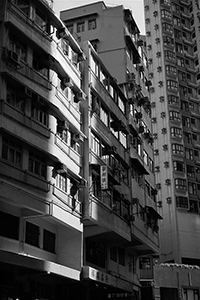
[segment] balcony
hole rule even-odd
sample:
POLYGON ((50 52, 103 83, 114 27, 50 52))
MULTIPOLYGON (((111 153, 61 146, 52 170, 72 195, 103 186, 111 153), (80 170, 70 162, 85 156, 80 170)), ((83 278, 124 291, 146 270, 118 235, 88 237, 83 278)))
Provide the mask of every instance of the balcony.
POLYGON ((92 235, 101 233, 105 241, 107 240, 108 243, 116 242, 116 240, 119 242, 131 241, 130 231, 130 227, 127 220, 121 217, 113 212, 111 198, 105 198, 101 197, 97 198, 91 193, 89 197, 89 202, 87 206, 85 204, 84 216, 83 216, 85 224, 90 225, 95 223, 99 226, 93 226, 92 235))
POLYGON ((147 166, 144 162, 143 160, 133 147, 131 147, 130 150, 130 156, 132 165, 137 169, 139 173, 144 175, 148 175, 150 174, 148 170, 147 166))
POLYGON ((56 161, 59 156, 60 161, 64 162, 72 172, 78 175, 80 170, 81 162, 81 156, 75 150, 70 147, 61 139, 56 135, 49 130, 33 120, 25 116, 8 105, 1 105, 0 118, 0 123, 4 130, 8 132, 16 137, 20 140, 24 141, 33 147, 39 149, 43 152, 48 153, 55 157, 56 161))

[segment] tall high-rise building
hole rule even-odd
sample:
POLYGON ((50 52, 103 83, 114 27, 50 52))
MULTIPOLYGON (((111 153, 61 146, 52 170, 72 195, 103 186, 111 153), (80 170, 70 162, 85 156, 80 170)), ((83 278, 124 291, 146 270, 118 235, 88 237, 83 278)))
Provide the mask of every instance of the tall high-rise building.
POLYGON ((200 77, 199 68, 199 16, 200 12, 198 1, 192 1, 184 0, 180 1, 168 0, 154 1, 144 0, 145 7, 146 37, 148 53, 148 61, 151 79, 153 84, 152 89, 152 114, 154 141, 154 151, 156 174, 156 183, 158 191, 158 201, 164 220, 161 225, 160 238, 160 257, 161 261, 200 265, 200 169, 200 111, 199 100, 200 94, 199 81, 200 77))

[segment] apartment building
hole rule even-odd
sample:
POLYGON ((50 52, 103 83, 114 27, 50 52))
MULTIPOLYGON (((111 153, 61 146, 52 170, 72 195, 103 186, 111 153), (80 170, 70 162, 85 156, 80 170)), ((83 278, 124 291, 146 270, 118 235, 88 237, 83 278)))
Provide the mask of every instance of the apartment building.
POLYGON ((82 114, 80 110, 81 102, 85 100, 85 95, 81 88, 81 73, 79 67, 80 63, 84 58, 81 48, 53 11, 51 1, 34 0, 2 0, 0 18, 0 37, 1 41, 0 56, 0 192, 0 299, 80 299, 79 290, 76 286, 80 284, 80 276, 82 268, 83 231, 81 203, 83 190, 86 184, 83 174, 82 165, 82 145, 85 136, 82 131, 82 114))
POLYGON ((198 1, 148 1, 144 0, 149 70, 152 83, 152 115, 154 140, 154 148, 156 175, 156 184, 158 191, 158 204, 164 220, 161 225, 160 256, 161 261, 200 265, 199 219, 199 201, 200 193, 199 174, 200 170, 199 151, 200 142, 199 127, 199 97, 200 93, 199 84, 199 6, 198 1))
POLYGON ((78 7, 61 12, 61 18, 71 33, 81 44, 87 57, 87 65, 83 76, 85 91, 88 96, 87 108, 84 116, 88 110, 88 122, 84 131, 88 137, 89 143, 85 152, 89 151, 89 156, 84 169, 86 173, 83 177, 88 178, 89 186, 85 191, 84 201, 89 201, 84 206, 83 216, 84 232, 84 259, 83 276, 90 281, 89 287, 91 296, 100 297, 107 294, 109 298, 124 297, 131 297, 129 288, 133 286, 133 297, 138 297, 139 277, 139 262, 138 257, 158 252, 159 236, 158 238, 159 221, 162 217, 157 210, 155 180, 154 182, 153 139, 151 127, 151 96, 150 92, 151 82, 148 77, 147 56, 145 46, 145 38, 140 36, 139 31, 130 11, 121 6, 107 7, 103 1, 95 3, 78 7), (114 289, 112 282, 117 282, 119 277, 125 280, 131 284, 125 288, 121 280, 118 284, 118 289, 114 289), (108 282, 104 281, 107 275, 108 282), (98 254, 94 249, 98 249, 98 254))

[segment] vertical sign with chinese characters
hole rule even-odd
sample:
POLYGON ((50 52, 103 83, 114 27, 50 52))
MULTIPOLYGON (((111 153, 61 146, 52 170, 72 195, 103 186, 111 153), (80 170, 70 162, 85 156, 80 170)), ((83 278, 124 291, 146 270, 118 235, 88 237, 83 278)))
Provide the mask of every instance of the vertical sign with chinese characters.
POLYGON ((101 168, 101 175, 100 173, 101 177, 101 190, 107 190, 108 188, 108 172, 107 165, 102 165, 101 168))

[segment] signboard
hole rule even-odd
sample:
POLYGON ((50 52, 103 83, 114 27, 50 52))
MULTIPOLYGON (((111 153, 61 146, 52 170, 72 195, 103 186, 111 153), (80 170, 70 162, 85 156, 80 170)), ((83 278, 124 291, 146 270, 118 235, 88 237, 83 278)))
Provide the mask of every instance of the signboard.
POLYGON ((108 188, 108 170, 107 165, 102 165, 100 169, 101 181, 101 190, 107 190, 108 188))

